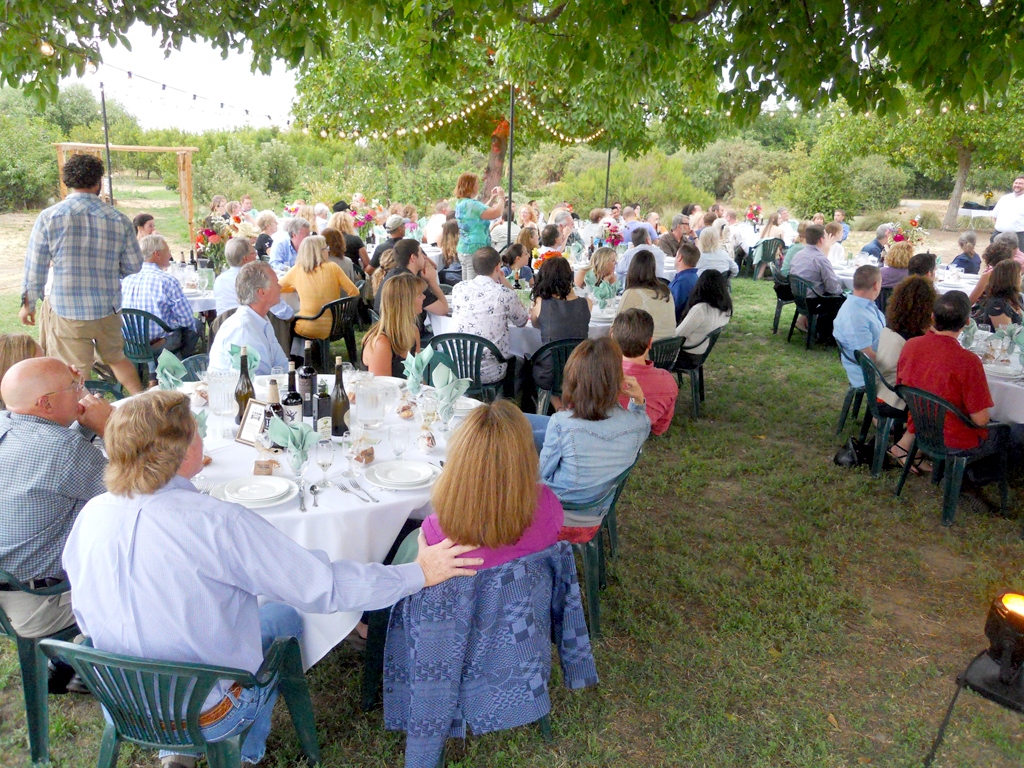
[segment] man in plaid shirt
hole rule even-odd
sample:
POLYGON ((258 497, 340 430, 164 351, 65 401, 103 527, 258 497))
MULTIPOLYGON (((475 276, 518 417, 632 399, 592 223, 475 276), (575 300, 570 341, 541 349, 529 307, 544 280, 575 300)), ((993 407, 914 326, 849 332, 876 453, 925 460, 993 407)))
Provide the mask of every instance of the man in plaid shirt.
POLYGON ((159 235, 148 235, 141 240, 140 245, 144 260, 141 270, 136 274, 125 277, 122 281, 123 304, 126 308, 146 311, 156 316, 172 329, 168 333, 154 323, 149 323, 149 334, 151 343, 160 339, 164 340, 163 348, 182 357, 188 357, 194 353, 199 337, 192 308, 177 279, 165 271, 172 260, 172 254, 164 238, 159 235))
POLYGON ((22 303, 19 315, 23 324, 36 325, 36 303, 43 297, 49 269, 53 267, 53 287, 41 307, 41 342, 46 353, 73 365, 87 376, 96 358, 110 366, 120 383, 132 394, 142 392, 142 386, 134 365, 124 357, 120 315, 121 301, 121 278, 139 271, 142 259, 132 220, 98 198, 104 169, 101 161, 89 155, 73 155, 64 166, 63 179, 70 192, 65 199, 40 213, 32 230, 24 264, 22 303))

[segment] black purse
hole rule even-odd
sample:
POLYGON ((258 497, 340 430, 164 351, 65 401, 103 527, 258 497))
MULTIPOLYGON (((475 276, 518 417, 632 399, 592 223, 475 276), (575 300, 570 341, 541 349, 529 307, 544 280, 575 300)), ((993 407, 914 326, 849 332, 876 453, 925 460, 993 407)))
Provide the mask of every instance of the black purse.
POLYGON ((852 435, 834 456, 833 461, 838 466, 849 468, 872 463, 874 452, 874 437, 866 441, 858 441, 852 435))

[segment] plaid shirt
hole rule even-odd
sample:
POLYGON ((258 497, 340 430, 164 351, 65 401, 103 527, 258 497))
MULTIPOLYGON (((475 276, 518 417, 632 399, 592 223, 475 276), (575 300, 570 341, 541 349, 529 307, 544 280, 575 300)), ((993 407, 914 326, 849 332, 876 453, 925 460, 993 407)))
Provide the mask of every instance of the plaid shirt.
MULTIPOLYGON (((145 262, 138 273, 124 278, 122 282, 123 304, 125 308, 146 311, 158 317, 172 329, 187 328, 194 328, 195 324, 192 308, 177 279, 150 262, 145 262)), ((163 337, 163 330, 151 322, 149 328, 150 340, 163 337)))
POLYGON ((100 450, 89 443, 82 433, 39 417, 0 411, 0 465, 5 467, 6 487, 0 506, 0 568, 23 580, 61 576, 63 572, 61 560, 64 545, 79 512, 88 500, 105 492, 103 477, 106 462, 100 450))
POLYGON ((70 193, 66 199, 43 211, 37 219, 31 234, 25 260, 22 289, 32 310, 42 295, 51 263, 54 270, 54 283, 48 298, 55 312, 63 318, 74 320, 96 320, 117 312, 121 305, 121 278, 139 271, 142 256, 131 220, 95 195, 88 193, 70 193))

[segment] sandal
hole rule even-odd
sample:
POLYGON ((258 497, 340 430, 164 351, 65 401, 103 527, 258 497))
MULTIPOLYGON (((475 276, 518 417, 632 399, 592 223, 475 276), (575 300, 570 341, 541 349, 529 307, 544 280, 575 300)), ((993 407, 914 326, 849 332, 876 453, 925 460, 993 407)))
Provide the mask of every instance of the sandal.
MULTIPOLYGON (((907 451, 897 444, 894 444, 887 452, 888 456, 902 467, 905 466, 908 455, 907 451), (895 451, 900 451, 899 455, 895 451)), ((925 458, 923 454, 919 454, 912 463, 910 469, 911 473, 918 475, 922 474, 920 467, 925 458)))

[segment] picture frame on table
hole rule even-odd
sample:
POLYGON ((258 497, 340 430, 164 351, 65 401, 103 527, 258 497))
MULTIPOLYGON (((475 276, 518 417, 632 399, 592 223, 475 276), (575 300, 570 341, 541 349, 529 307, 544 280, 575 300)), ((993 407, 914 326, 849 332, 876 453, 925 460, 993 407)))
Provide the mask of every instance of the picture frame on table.
POLYGON ((247 404, 235 437, 235 441, 254 448, 263 425, 266 403, 251 398, 247 404))

